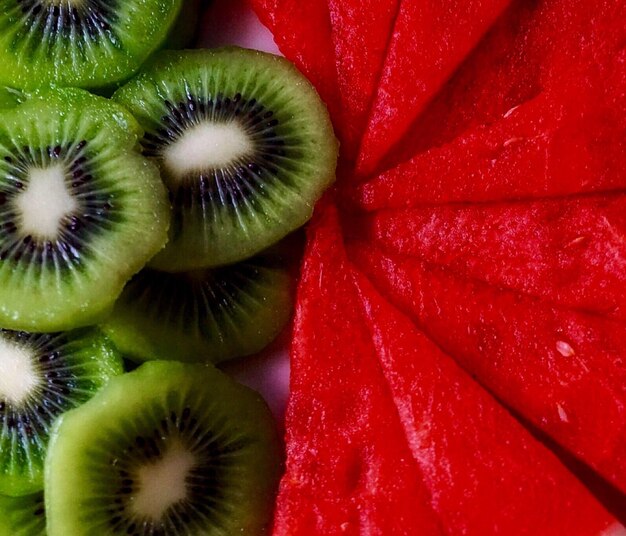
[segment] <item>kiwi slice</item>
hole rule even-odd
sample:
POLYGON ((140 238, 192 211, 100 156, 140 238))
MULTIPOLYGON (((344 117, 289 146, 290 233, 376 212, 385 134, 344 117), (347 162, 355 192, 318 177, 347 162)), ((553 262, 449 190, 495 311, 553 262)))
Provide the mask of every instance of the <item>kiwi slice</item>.
POLYGON ((117 104, 79 89, 53 90, 32 96, 23 104, 0 114, 0 326, 10 329, 43 332, 61 331, 96 323, 109 312, 125 284, 166 243, 169 220, 167 193, 160 179, 158 168, 137 152, 137 141, 143 132, 131 115, 117 104))
POLYGON ((170 273, 147 269, 139 273, 128 283, 104 329, 120 350, 133 359, 143 361, 155 359, 189 361, 211 361, 215 363, 228 359, 252 354, 261 350, 277 336, 287 322, 291 314, 294 279, 281 257, 267 253, 233 265, 182 273, 170 273))
POLYGON ((139 75, 115 93, 113 98, 130 109, 147 131, 142 141, 144 153, 158 162, 174 208, 169 244, 150 262, 154 268, 166 271, 185 271, 236 262, 263 250, 310 219, 315 202, 334 179, 338 148, 327 111, 311 84, 287 60, 266 53, 236 48, 164 52, 139 75))
POLYGON ((0 330, 0 494, 11 495, 25 495, 43 489, 43 464, 48 443, 51 425, 58 415, 85 402, 111 378, 123 372, 121 357, 110 341, 101 332, 91 329, 85 329, 66 333, 40 334, 0 330))
POLYGON ((0 496, 0 536, 46 536, 46 525, 44 501, 44 495, 42 491, 34 494, 20 497, 0 496))
POLYGON ((272 417, 260 395, 238 384, 212 366, 153 361, 144 364, 135 371, 115 379, 93 399, 76 410, 66 413, 57 421, 46 462, 46 507, 49 536, 126 535, 177 536, 222 536, 240 534, 262 534, 270 520, 280 469, 279 445, 272 417))
POLYGON ((33 88, 49 85, 93 88, 105 86, 128 79, 166 38, 180 11, 182 0, 0 0, 0 83, 22 88, 33 88))

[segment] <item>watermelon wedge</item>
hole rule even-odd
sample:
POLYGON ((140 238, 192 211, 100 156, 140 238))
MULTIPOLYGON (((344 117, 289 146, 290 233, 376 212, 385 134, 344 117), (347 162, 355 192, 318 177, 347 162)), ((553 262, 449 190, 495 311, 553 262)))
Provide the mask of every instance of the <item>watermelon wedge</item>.
POLYGON ((430 265, 442 266, 465 279, 481 281, 502 289, 508 289, 539 298, 550 303, 622 321, 626 320, 626 263, 621 261, 626 258, 626 197, 620 193, 533 201, 499 202, 476 204, 451 204, 410 209, 379 211, 359 219, 361 238, 387 252, 413 257, 430 265))
MULTIPOLYGON (((454 74, 416 119, 405 136, 383 160, 382 168, 388 169, 431 148, 443 146, 462 134, 482 125, 490 125, 547 90, 552 90, 558 104, 564 90, 570 94, 570 102, 576 104, 576 92, 587 92, 589 74, 593 74, 596 80, 592 85, 604 84, 608 89, 608 104, 617 106, 620 111, 625 109, 623 88, 626 76, 624 43, 626 39, 626 4, 620 0, 603 0, 599 2, 588 2, 584 0, 514 0, 460 66, 454 74), (617 102, 621 94, 621 104, 617 102)), ((615 119, 624 115, 615 109, 610 115, 615 119)))
POLYGON ((346 254, 335 209, 329 203, 322 208, 312 229, 303 272, 293 345, 292 397, 287 420, 289 447, 287 465, 278 500, 275 534, 399 534, 486 534, 581 535, 598 534, 616 523, 546 448, 541 445, 492 398, 374 289, 367 279, 353 267, 346 254))
POLYGON ((293 62, 311 81, 328 107, 333 116, 338 115, 339 103, 337 91, 337 74, 331 36, 330 19, 326 0, 308 0, 304 2, 297 0, 249 0, 258 17, 274 34, 275 41, 281 52, 293 62))
POLYGON ((375 171, 380 161, 396 142, 400 140, 416 117, 458 66, 508 4, 508 0, 450 0, 446 2, 417 2, 406 0, 401 2, 374 102, 360 152, 358 168, 360 174, 368 174, 375 171))
POLYGON ((291 398, 286 421, 288 451, 287 472, 282 481, 278 499, 274 534, 283 536, 351 534, 402 534, 406 527, 419 527, 425 536, 444 534, 430 505, 428 492, 417 472, 414 461, 385 392, 386 388, 378 379, 375 360, 367 359, 372 350, 369 344, 358 337, 365 329, 364 321, 353 313, 359 306, 345 256, 340 258, 341 241, 333 208, 329 206, 314 225, 315 241, 310 243, 299 292, 292 352, 291 398), (348 345, 343 334, 352 334, 348 345))
POLYGON ((446 145, 426 151, 371 180, 363 185, 357 197, 359 206, 369 210, 407 206, 419 206, 432 203, 479 202, 509 199, 525 199, 572 195, 590 192, 621 190, 626 189, 626 167, 622 165, 626 156, 626 99, 616 103, 615 96, 626 92, 626 74, 623 80, 602 79, 596 76, 585 78, 584 87, 580 87, 580 77, 574 77, 570 84, 556 91, 550 91, 512 109, 490 125, 471 128, 446 145))
POLYGON ((359 263, 392 300, 416 321, 424 332, 493 393, 570 451, 590 465, 622 491, 626 493, 626 369, 623 358, 626 341, 626 325, 609 321, 595 315, 580 313, 513 292, 459 277, 440 267, 432 267, 414 259, 381 254, 367 245, 354 248, 359 263))
POLYGON ((375 94, 395 19, 400 8, 401 0, 393 0, 385 2, 363 2, 359 0, 328 0, 332 29, 332 37, 335 50, 339 93, 341 97, 341 116, 337 124, 339 138, 342 144, 343 158, 351 161, 355 159, 366 124, 372 100, 375 94))
POLYGON ((513 534, 626 534, 545 445, 567 457, 572 456, 617 490, 610 502, 622 522, 626 517, 626 115, 626 3, 622 0, 479 0, 436 3, 383 0, 372 5, 336 0, 299 6, 286 0, 254 0, 263 19, 270 22, 283 51, 311 76, 331 104, 331 113, 343 143, 337 192, 323 202, 311 227, 300 287, 292 349, 291 393, 287 416, 287 466, 277 503, 275 534, 513 534), (281 14, 279 4, 291 6, 281 14))

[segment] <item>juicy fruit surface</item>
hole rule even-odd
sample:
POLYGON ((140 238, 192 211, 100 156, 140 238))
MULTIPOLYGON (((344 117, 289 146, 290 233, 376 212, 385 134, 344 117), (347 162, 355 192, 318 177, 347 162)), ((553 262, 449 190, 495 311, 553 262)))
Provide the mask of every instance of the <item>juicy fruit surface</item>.
POLYGON ((0 367, 2 374, 0 381, 0 494, 19 495, 33 493, 43 488, 43 466, 52 424, 59 415, 82 404, 101 388, 113 377, 123 372, 121 358, 108 339, 96 331, 88 330, 51 334, 36 334, 0 330, 0 367))
POLYGON ((300 395, 292 401, 286 418, 292 447, 288 455, 288 470, 281 487, 275 534, 359 534, 384 528, 388 533, 410 534, 417 526, 423 534, 492 534, 494 526, 509 534, 596 534, 613 524, 613 519, 544 446, 534 439, 517 421, 405 317, 386 301, 351 263, 342 244, 336 211, 326 204, 315 222, 303 272, 292 353, 292 390, 300 395), (341 393, 326 377, 314 378, 320 368, 342 381, 341 393), (320 405, 325 408, 323 414, 308 409, 320 405), (314 460, 307 455, 313 447, 317 451, 314 460), (300 419, 303 412, 309 413, 308 419, 300 419))
POLYGON ((24 104, 2 113, 0 124, 0 221, 3 231, 0 241, 0 325, 8 328, 35 331, 57 331, 95 323, 109 311, 127 280, 145 264, 165 243, 169 216, 166 193, 156 168, 136 151, 135 147, 140 130, 133 118, 118 105, 80 90, 57 90, 33 96, 24 104))
POLYGON ((181 7, 182 0, 83 0, 76 2, 65 0, 56 1, 40 0, 1 0, 0 5, 0 82, 20 88, 33 88, 50 85, 95 88, 119 82, 131 76, 149 56, 163 42, 181 7))
POLYGON ((329 2, 322 16, 331 22, 331 33, 293 35, 284 24, 284 13, 294 13, 297 27, 310 28, 294 1, 254 2, 285 54, 320 79, 319 88, 336 87, 328 102, 341 99, 344 110, 330 112, 347 147, 340 155, 341 176, 336 193, 319 210, 318 223, 312 226, 298 298, 287 427, 288 463, 277 506, 276 534, 329 532, 359 534, 365 525, 372 533, 439 533, 494 534, 509 522, 511 534, 623 532, 581 487, 570 488, 571 475, 517 425, 510 426, 520 432, 484 466, 468 458, 490 448, 489 433, 498 428, 490 418, 458 417, 453 411, 485 410, 474 388, 456 388, 438 405, 432 380, 450 357, 504 404, 614 485, 614 512, 624 521, 626 481, 623 316, 625 170, 617 164, 626 158, 625 3, 608 0, 591 5, 583 1, 473 2, 448 10, 449 5, 417 9, 409 2, 386 2, 375 8, 390 16, 389 32, 362 32, 370 23, 359 2, 329 2), (398 460, 397 449, 418 466, 428 492, 394 475, 386 460, 398 460), (415 498, 410 507, 369 492, 368 475, 389 475, 387 490, 415 498), (337 73, 324 72, 309 47, 320 37, 332 41, 337 73), (546 485, 572 489, 580 506, 571 508, 541 494, 546 485), (396 422, 397 446, 389 439, 376 451, 376 426, 396 422), (409 359, 403 336, 427 355, 436 344, 438 357, 409 359), (498 492, 489 492, 493 467, 506 467, 498 492), (524 460, 532 450, 547 467, 536 474, 524 460), (494 516, 493 499, 510 489, 512 498, 494 516), (473 471, 460 497, 455 497, 454 485, 465 481, 468 464, 473 471), (483 437, 476 451, 465 448, 469 437, 483 437), (336 209, 341 213, 331 232, 324 226, 336 209), (516 465, 527 473, 524 485, 514 473, 516 465), (341 340, 328 341, 329 333, 341 332, 341 340), (462 448, 454 448, 455 441, 466 433, 462 448), (355 147, 360 149, 357 165, 352 162, 355 147), (469 489, 476 500, 464 505, 469 489), (319 356, 341 355, 324 363, 319 356), (354 363, 338 370, 349 356, 354 363), (366 115, 369 128, 358 127, 366 115), (538 504, 523 514, 524 504, 538 504))
POLYGON ((46 487, 46 502, 49 536, 137 534, 191 535, 260 534, 270 519, 274 490, 278 476, 278 446, 272 418, 259 395, 237 384, 212 367, 155 361, 143 365, 135 371, 119 378, 89 404, 58 421, 47 462, 46 487))
POLYGON ((258 352, 276 337, 289 319, 292 308, 292 295, 293 279, 279 258, 266 254, 233 265, 193 272, 174 274, 147 269, 136 275, 127 285, 104 329, 122 352, 138 361, 157 359, 169 360, 217 362, 258 352))
POLYGON ((165 52, 137 78, 116 92, 114 98, 132 111, 146 130, 142 143, 145 154, 158 162, 171 196, 173 207, 173 221, 168 245, 150 264, 158 270, 181 271, 235 262, 268 247, 302 224, 310 217, 314 203, 334 179, 337 148, 326 110, 313 89, 292 66, 280 58, 259 52, 233 48, 210 51, 165 52))

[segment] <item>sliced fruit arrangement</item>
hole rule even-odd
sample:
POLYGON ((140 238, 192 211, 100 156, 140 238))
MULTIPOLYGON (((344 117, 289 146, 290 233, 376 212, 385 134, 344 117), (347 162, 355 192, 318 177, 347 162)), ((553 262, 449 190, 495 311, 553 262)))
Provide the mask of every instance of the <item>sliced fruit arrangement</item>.
POLYGON ((165 40, 181 9, 182 0, 0 0, 0 83, 23 88, 34 88, 50 85, 71 86, 91 88, 110 86, 131 76, 141 65, 165 40))
POLYGON ((275 534, 313 533, 362 534, 621 534, 625 533, 549 452, 510 418, 509 410, 564 458, 574 456, 610 485, 611 499, 601 498, 622 523, 626 522, 626 376, 624 346, 624 220, 626 137, 626 3, 616 0, 593 3, 563 0, 446 2, 426 5, 388 0, 370 9, 357 2, 326 2, 332 31, 319 33, 334 46, 335 73, 322 70, 312 49, 318 37, 310 34, 295 0, 253 0, 261 19, 268 23, 285 55, 316 75, 320 91, 334 84, 343 109, 331 112, 342 142, 339 185, 312 225, 298 296, 291 367, 291 396, 287 414, 287 469, 277 504, 275 534), (284 14, 293 13, 299 36, 288 29, 284 14), (384 15, 378 27, 367 18, 373 10, 384 15), (506 407, 501 423, 494 406, 506 407), (327 230, 329 212, 337 221, 327 230))
POLYGON ((0 496, 0 536, 47 536, 44 497, 43 492, 38 492, 31 495, 16 497, 4 496, 0 496))
POLYGON ((146 130, 142 142, 144 153, 158 163, 172 200, 173 218, 168 246, 150 262, 152 267, 168 271, 184 271, 235 262, 261 251, 306 222, 311 216, 313 205, 333 180, 337 157, 337 146, 327 112, 316 93, 291 64, 278 57, 249 50, 232 48, 212 51, 164 52, 136 78, 114 94, 114 99, 132 111, 146 130))
POLYGON ((477 0, 419 4, 389 0, 370 6, 354 0, 251 0, 283 51, 311 80, 330 109, 330 119, 314 88, 286 60, 243 49, 162 52, 163 42, 184 42, 199 0, 0 0, 0 329, 0 494, 25 496, 0 498, 0 534, 42 532, 44 492, 50 536, 263 534, 269 530, 280 471, 280 448, 271 417, 259 396, 233 383, 211 365, 175 361, 219 361, 258 350, 274 336, 288 316, 290 278, 271 252, 255 256, 307 221, 339 165, 341 181, 319 206, 303 264, 292 348, 291 395, 286 426, 288 459, 275 510, 274 535, 314 534, 619 535, 626 533, 626 372, 624 207, 626 143, 626 4, 620 0, 477 0), (114 344, 100 330, 60 331, 100 322, 127 357, 149 362, 124 376, 114 344), (591 470, 612 495, 592 494, 570 471, 584 480, 591 470), (77 89, 48 89, 52 86, 82 86, 114 95, 112 102, 77 89), (339 156, 331 119, 343 144, 339 156))
POLYGON ((108 313, 127 280, 143 266, 166 242, 169 217, 167 196, 156 167, 135 151, 141 130, 132 116, 117 104, 77 89, 47 91, 34 95, 23 104, 0 115, 0 270, 0 326, 12 329, 36 331, 58 331, 95 323, 108 313))
POLYGON ((270 522, 274 495, 280 472, 280 449, 272 417, 260 395, 240 385, 210 366, 154 361, 111 382, 101 395, 57 421, 47 460, 46 485, 46 506, 49 536, 140 534, 192 535, 260 534, 270 522))
POLYGON ((291 315, 294 282, 285 258, 272 251, 230 266, 181 273, 169 273, 146 269, 135 276, 128 284, 118 302, 112 315, 103 328, 122 352, 138 361, 154 359, 192 361, 211 361, 215 363, 231 358, 252 354, 261 350, 279 334, 291 315))
POLYGON ((310 534, 484 534, 595 535, 618 524, 562 464, 482 388, 407 318, 385 300, 350 261, 343 244, 336 210, 326 203, 314 225, 302 274, 301 299, 297 307, 292 359, 292 388, 299 397, 293 398, 287 416, 289 449, 287 473, 281 483, 275 535, 310 534), (340 392, 328 377, 341 378, 340 392))
POLYGON ((161 52, 159 47, 189 44, 203 2, 197 0, 0 0, 0 536, 169 535, 265 534, 270 526, 281 466, 280 444, 272 417, 261 396, 237 384, 210 365, 183 365, 174 361, 221 361, 257 352, 279 334, 291 315, 294 263, 285 257, 282 239, 310 218, 315 202, 334 179, 338 148, 327 111, 312 85, 286 59, 236 48, 211 51, 161 52), (110 388, 92 405, 66 419, 62 416, 88 401, 108 383, 110 388), (88 93, 87 89, 108 95, 134 75, 152 53, 141 73, 109 99, 88 93), (125 376, 122 363, 128 359, 152 362, 125 376), (48 448, 53 426, 53 448, 48 448))
POLYGON ((113 377, 123 372, 121 356, 106 337, 96 330, 86 329, 66 333, 40 334, 0 330, 0 446, 0 494, 17 495, 31 494, 43 489, 43 466, 51 427, 54 421, 60 414, 85 402, 113 377))
POLYGON ((368 174, 376 170, 377 164, 393 145, 399 141, 419 113, 477 43, 510 2, 506 0, 482 0, 478 1, 448 0, 444 6, 425 9, 418 3, 392 0, 383 4, 396 6, 393 31, 388 33, 388 40, 383 63, 375 92, 367 126, 364 131, 358 166, 359 174, 368 174), (414 81, 417 75, 419 82, 414 81))

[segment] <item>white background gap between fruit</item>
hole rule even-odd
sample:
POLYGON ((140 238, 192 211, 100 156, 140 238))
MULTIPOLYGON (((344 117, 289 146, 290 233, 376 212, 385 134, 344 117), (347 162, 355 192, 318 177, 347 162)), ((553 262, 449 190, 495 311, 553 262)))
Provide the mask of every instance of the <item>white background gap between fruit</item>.
MULTIPOLYGON (((210 48, 228 45, 234 45, 280 54, 269 30, 263 26, 244 0, 214 0, 205 15, 198 47, 210 48)), ((226 364, 222 368, 242 383, 260 392, 268 403, 272 411, 282 425, 288 392, 289 378, 288 344, 290 339, 291 325, 288 325, 279 338, 265 350, 257 355, 226 364)))

